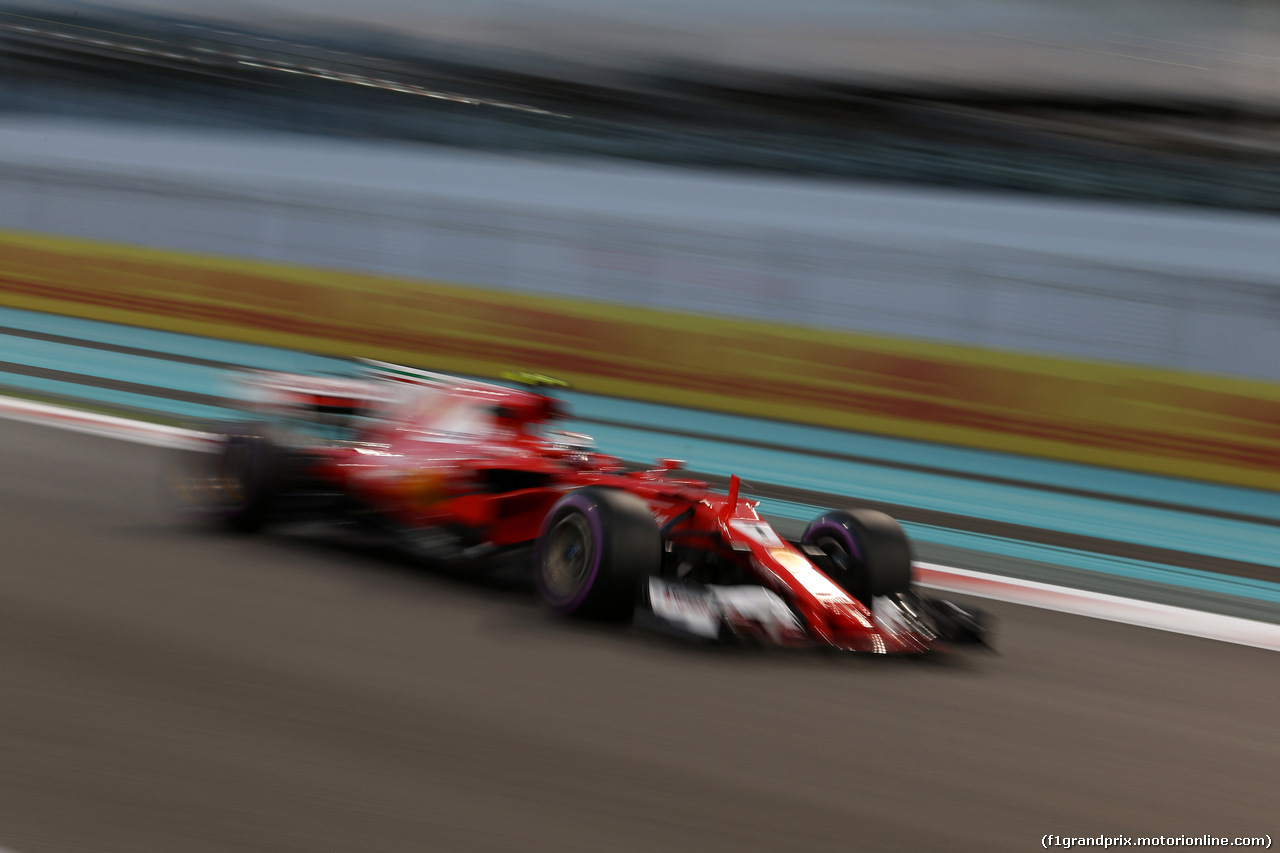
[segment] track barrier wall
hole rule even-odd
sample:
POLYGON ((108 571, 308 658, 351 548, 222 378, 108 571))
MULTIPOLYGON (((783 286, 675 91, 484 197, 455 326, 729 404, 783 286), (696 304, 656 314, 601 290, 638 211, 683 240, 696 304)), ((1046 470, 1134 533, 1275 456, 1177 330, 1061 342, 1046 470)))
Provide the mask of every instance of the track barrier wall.
POLYGON ((661 170, 589 168, 291 138, 250 140, 83 128, 41 134, 0 129, 0 305, 340 355, 362 355, 487 376, 516 367, 560 375, 589 392, 1234 484, 1280 490, 1280 223, 1262 216, 1178 214, 880 189, 830 189, 800 182, 715 179, 661 170))

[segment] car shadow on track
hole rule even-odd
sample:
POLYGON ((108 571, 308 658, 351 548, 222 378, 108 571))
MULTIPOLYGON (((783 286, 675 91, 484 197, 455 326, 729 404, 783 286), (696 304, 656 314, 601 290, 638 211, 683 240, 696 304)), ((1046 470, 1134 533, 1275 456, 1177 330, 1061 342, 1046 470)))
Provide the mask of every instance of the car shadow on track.
POLYGON ((224 541, 257 542, 263 549, 315 560, 316 572, 338 572, 354 584, 389 589, 412 596, 435 596, 446 593, 497 605, 483 623, 495 636, 561 638, 567 641, 644 650, 649 653, 734 666, 769 666, 785 661, 792 667, 801 661, 820 667, 851 667, 864 671, 917 671, 922 667, 961 672, 979 671, 987 654, 972 652, 961 654, 888 655, 856 654, 823 647, 790 649, 772 646, 751 638, 709 641, 672 631, 641 610, 630 625, 555 617, 537 601, 530 565, 530 549, 514 549, 466 561, 445 560, 416 553, 383 537, 366 536, 321 525, 291 525, 252 535, 232 533, 204 522, 186 520, 147 529, 146 534, 194 544, 224 541))

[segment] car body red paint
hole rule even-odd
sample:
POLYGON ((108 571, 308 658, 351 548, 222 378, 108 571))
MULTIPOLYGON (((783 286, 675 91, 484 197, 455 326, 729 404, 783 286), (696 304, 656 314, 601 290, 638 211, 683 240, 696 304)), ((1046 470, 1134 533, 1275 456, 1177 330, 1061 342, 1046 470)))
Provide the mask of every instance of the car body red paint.
MULTIPOLYGON (((981 618, 948 602, 948 613, 974 617, 968 630, 957 632, 935 602, 904 588, 877 597, 858 595, 834 568, 832 555, 811 543, 785 541, 758 512, 756 502, 741 497, 736 476, 727 495, 680 473, 681 462, 669 459, 642 470, 590 448, 587 437, 551 428, 567 414, 560 400, 546 394, 367 361, 365 379, 337 379, 257 372, 240 378, 242 404, 254 420, 224 433, 220 452, 211 455, 198 479, 204 508, 240 529, 250 529, 297 511, 366 523, 411 539, 424 533, 457 559, 540 543, 544 562, 550 515, 570 493, 629 495, 604 502, 644 502, 660 548, 636 569, 632 555, 611 555, 638 574, 635 604, 676 623, 696 625, 704 635, 754 637, 786 646, 821 646, 880 653, 913 653, 946 648, 964 640, 982 641, 981 618)), ((582 533, 589 525, 579 524, 570 533, 561 562, 584 559, 585 551, 598 563, 610 532, 582 533)), ((649 522, 632 517, 625 522, 646 542, 649 522)), ((867 551, 852 539, 845 551, 867 551)))

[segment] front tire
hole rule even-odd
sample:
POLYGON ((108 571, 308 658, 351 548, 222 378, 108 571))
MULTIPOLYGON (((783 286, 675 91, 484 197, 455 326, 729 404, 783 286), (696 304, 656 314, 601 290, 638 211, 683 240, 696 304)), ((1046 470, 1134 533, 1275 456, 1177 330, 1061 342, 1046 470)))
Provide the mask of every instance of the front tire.
POLYGON ((912 555, 909 540, 899 523, 885 513, 864 509, 830 511, 814 520, 807 528, 802 538, 802 544, 820 548, 830 561, 832 578, 854 597, 869 608, 875 597, 905 592, 911 588, 912 572, 912 555))
POLYGON ((552 508, 545 519, 534 551, 535 582, 540 596, 549 609, 557 615, 623 622, 632 618, 641 581, 658 569, 661 557, 661 536, 646 501, 621 490, 592 486, 566 493, 552 508))

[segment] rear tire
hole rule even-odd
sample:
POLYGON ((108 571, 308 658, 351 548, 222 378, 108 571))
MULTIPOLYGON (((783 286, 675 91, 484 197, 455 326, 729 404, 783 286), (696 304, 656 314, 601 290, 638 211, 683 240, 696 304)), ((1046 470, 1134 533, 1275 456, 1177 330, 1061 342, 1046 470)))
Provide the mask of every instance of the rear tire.
POLYGON ((831 561, 831 578, 868 608, 875 597, 905 592, 911 588, 912 572, 912 555, 909 540, 899 524, 891 517, 881 512, 863 509, 830 511, 811 522, 802 538, 802 544, 820 548, 831 561))
POLYGON ((534 549, 535 582, 540 596, 549 609, 557 615, 621 622, 631 620, 642 580, 658 570, 661 558, 661 535, 646 501, 621 490, 595 486, 578 489, 563 496, 549 511, 534 549))
POLYGON ((284 473, 284 462, 280 450, 270 439, 260 435, 238 433, 224 436, 213 452, 185 451, 172 477, 173 491, 186 508, 199 518, 222 525, 237 532, 256 532, 268 523, 280 492, 284 473))

